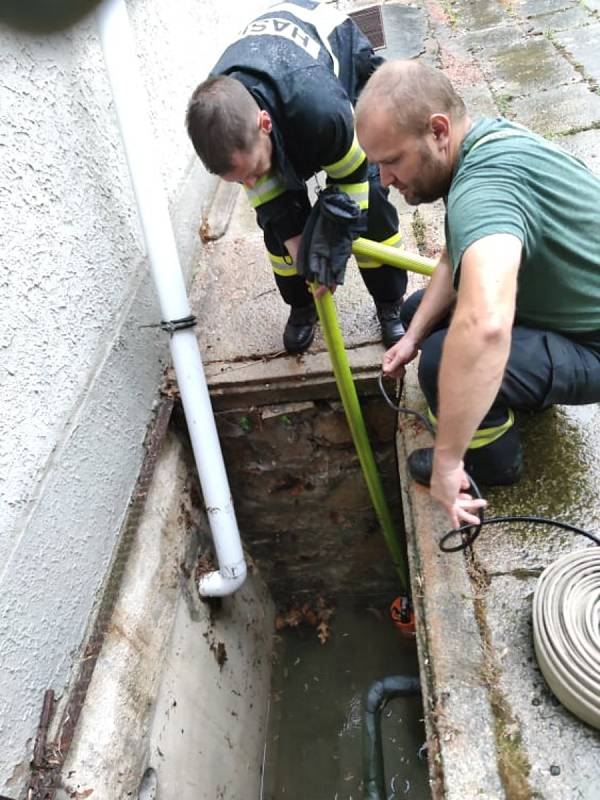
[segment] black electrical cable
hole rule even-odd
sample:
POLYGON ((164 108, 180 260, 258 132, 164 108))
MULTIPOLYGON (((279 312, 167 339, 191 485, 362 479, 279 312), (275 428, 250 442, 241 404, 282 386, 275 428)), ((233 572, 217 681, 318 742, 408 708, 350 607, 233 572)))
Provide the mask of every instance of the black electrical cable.
MULTIPOLYGON (((477 513, 481 522, 476 525, 467 524, 447 532, 442 537, 439 542, 440 549, 445 552, 457 552, 469 548, 480 534, 482 527, 486 525, 510 522, 524 522, 554 526, 585 537, 600 547, 600 537, 592 533, 571 524, 548 518, 530 515, 510 515, 485 518, 483 509, 478 509, 477 513), (450 545, 446 543, 456 537, 460 537, 460 544, 450 545)), ((383 385, 384 374, 380 373, 378 379, 379 388, 385 401, 395 412, 409 415, 418 419, 433 437, 435 435, 435 430, 429 419, 423 414, 414 410, 395 404, 389 396, 383 385)), ((471 476, 466 473, 470 483, 470 490, 474 497, 480 499, 482 496, 477 485, 471 476)))

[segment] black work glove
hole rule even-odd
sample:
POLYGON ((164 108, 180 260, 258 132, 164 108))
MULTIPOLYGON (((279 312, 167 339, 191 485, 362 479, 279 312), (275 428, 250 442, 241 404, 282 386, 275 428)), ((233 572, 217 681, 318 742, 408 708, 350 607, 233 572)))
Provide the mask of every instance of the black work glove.
POLYGON ((299 249, 296 268, 298 272, 310 282, 317 282, 330 288, 343 284, 346 264, 351 253, 352 241, 362 234, 366 228, 366 219, 357 203, 345 192, 334 186, 330 186, 321 191, 311 211, 303 232, 299 249))

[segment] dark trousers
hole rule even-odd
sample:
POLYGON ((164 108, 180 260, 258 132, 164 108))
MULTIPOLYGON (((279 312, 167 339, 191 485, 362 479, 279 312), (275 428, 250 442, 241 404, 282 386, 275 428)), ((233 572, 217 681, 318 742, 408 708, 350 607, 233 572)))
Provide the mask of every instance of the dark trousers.
MULTIPOLYGON (((556 404, 577 405, 600 402, 600 332, 574 337, 523 326, 517 323, 513 328, 510 353, 499 393, 479 427, 486 428, 501 424, 506 420, 508 410, 540 410, 556 404)), ((439 365, 449 321, 448 318, 422 342, 418 374, 420 386, 433 413, 437 415, 437 389, 439 365)), ((409 325, 423 294, 422 290, 411 295, 404 303, 401 316, 405 327, 409 325)))
MULTIPOLYGON (((367 231, 365 237, 375 241, 383 241, 394 235, 398 231, 399 221, 395 207, 388 200, 389 190, 383 187, 380 182, 377 165, 369 165, 369 202, 367 231)), ((402 298, 406 290, 407 280, 406 270, 383 264, 377 268, 361 269, 360 272, 367 289, 376 302, 394 302, 402 298)), ((303 277, 297 275, 285 276, 275 274, 275 279, 282 298, 289 306, 302 307, 312 303, 312 296, 303 277)), ((287 255, 284 245, 266 228, 264 232, 265 245, 268 251, 274 255, 283 256, 287 255)), ((310 205, 307 197, 299 199, 304 207, 307 219, 310 212, 310 205)))

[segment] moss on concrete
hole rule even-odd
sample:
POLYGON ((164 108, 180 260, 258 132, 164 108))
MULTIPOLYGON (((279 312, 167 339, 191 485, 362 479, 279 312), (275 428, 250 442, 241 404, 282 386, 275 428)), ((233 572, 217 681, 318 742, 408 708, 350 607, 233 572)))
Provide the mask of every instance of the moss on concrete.
POLYGON ((495 100, 499 113, 503 116, 509 118, 511 113, 510 103, 514 96, 510 93, 500 93, 495 96, 495 100))
POLYGON ((413 214, 412 221, 412 227, 413 233, 418 250, 421 255, 425 255, 427 250, 426 229, 426 224, 423 216, 417 207, 413 214))
POLYGON ((490 579, 477 562, 471 551, 467 555, 467 569, 475 590, 473 600, 475 615, 483 643, 483 653, 484 671, 482 677, 489 690, 490 703, 494 716, 494 731, 499 774, 508 799, 515 800, 533 800, 535 795, 529 783, 528 777, 531 771, 531 766, 523 745, 520 729, 520 725, 500 687, 500 673, 486 619, 486 606, 485 599, 486 591, 490 579))

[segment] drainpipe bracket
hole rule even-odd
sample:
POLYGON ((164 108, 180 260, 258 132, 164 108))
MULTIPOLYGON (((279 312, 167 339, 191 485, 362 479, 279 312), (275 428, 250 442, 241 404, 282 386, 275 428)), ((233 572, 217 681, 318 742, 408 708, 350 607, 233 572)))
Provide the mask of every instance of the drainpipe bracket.
POLYGON ((172 334, 173 333, 179 330, 183 330, 195 326, 197 321, 195 315, 191 315, 183 318, 167 321, 161 320, 160 325, 161 329, 172 334))

